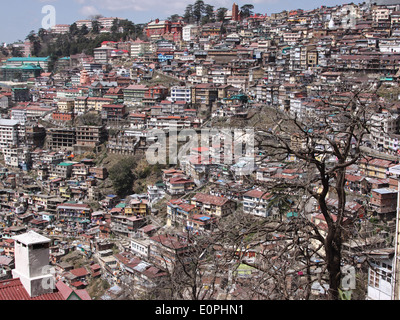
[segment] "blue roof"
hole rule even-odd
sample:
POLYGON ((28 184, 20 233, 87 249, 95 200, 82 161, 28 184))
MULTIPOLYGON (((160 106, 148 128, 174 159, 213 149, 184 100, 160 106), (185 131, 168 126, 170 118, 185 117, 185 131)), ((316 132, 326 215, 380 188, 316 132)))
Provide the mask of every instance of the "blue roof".
POLYGON ((199 219, 203 221, 210 220, 210 217, 204 216, 199 218, 199 219))

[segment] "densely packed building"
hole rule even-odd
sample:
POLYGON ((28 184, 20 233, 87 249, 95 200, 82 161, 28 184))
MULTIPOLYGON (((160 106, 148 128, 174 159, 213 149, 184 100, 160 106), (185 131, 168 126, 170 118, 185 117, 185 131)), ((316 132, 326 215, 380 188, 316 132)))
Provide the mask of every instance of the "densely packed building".
MULTIPOLYGON (((323 118, 330 114, 332 106, 344 105, 352 93, 367 85, 375 90, 361 93, 358 98, 367 106, 379 98, 379 107, 374 106, 372 120, 374 124, 364 145, 370 155, 347 170, 345 190, 356 197, 348 203, 348 209, 366 221, 371 218, 384 221, 389 233, 394 234, 398 202, 396 174, 390 172, 398 163, 400 131, 400 93, 397 89, 400 81, 400 5, 350 4, 307 10, 294 10, 262 15, 255 14, 241 20, 236 3, 226 14, 224 23, 214 22, 201 25, 155 19, 146 25, 143 39, 120 42, 104 41, 91 56, 83 53, 60 59, 58 73, 49 71, 49 57, 37 58, 30 57, 4 59, 0 70, 0 101, 0 150, 3 164, 0 169, 0 281, 3 277, 9 287, 25 285, 25 276, 30 282, 32 277, 22 274, 13 247, 37 239, 48 246, 48 240, 27 232, 33 231, 52 238, 49 256, 63 282, 58 282, 54 299, 87 298, 84 289, 91 280, 100 276, 113 284, 135 286, 138 292, 148 293, 162 283, 175 264, 193 251, 193 243, 186 236, 212 233, 219 220, 231 215, 237 210, 260 219, 283 219, 289 221, 297 217, 291 201, 285 209, 272 192, 262 187, 264 183, 276 181, 296 181, 306 175, 292 154, 284 161, 265 158, 255 166, 250 165, 251 159, 259 157, 266 151, 261 149, 234 156, 229 164, 224 157, 232 151, 228 136, 221 131, 211 136, 219 141, 207 147, 192 146, 188 155, 177 157, 176 166, 163 170, 156 184, 146 185, 147 192, 120 199, 117 195, 103 193, 102 187, 108 179, 107 167, 96 164, 96 155, 102 150, 115 156, 143 156, 153 143, 163 144, 169 152, 173 149, 173 133, 200 132, 209 122, 230 119, 248 119, 266 106, 290 116, 323 118), (98 260, 82 269, 71 269, 59 262, 61 257, 74 250, 98 260), (169 132, 165 141, 156 140, 153 131, 169 132), (156 214, 160 202, 166 212, 164 220, 156 214), (251 187, 245 185, 243 176, 253 177, 255 182, 251 187), (330 105, 322 104, 322 100, 329 97, 330 105), (9 279, 18 274, 20 283, 9 279), (119 244, 107 246, 111 239, 119 244)), ((394 269, 393 244, 378 240, 362 249, 370 250, 375 268, 369 270, 366 297, 370 299, 385 299, 393 296, 392 275, 394 269)), ((327 226, 315 202, 307 208, 312 221, 321 231, 327 226)), ((245 260, 254 262, 265 247, 242 251, 245 260)), ((101 33, 109 32, 115 18, 100 18, 101 33)), ((57 34, 69 33, 69 25, 57 25, 48 31, 57 34)), ((300 137, 293 135, 290 139, 294 149, 306 144, 300 137)), ((76 21, 77 26, 92 28, 92 20, 76 21)), ((346 251, 354 250, 355 245, 346 242, 346 251)), ((241 295, 232 289, 231 299, 241 295)), ((335 206, 335 200, 331 199, 329 205, 335 206)), ((318 288, 312 292, 318 297, 318 288)))

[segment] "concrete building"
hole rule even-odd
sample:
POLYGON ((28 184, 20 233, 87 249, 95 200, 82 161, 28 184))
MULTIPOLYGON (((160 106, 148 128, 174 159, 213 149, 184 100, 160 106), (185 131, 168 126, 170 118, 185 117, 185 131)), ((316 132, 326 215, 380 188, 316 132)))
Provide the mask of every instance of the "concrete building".
POLYGON ((30 296, 33 297, 48 293, 52 293, 55 288, 48 284, 54 283, 54 276, 47 271, 46 267, 49 267, 49 257, 50 251, 49 247, 51 240, 33 231, 13 237, 15 245, 15 269, 12 270, 13 278, 19 278, 25 288, 30 296))
POLYGON ((10 147, 19 145, 18 144, 18 139, 19 121, 6 119, 0 119, 0 148, 2 149, 6 147, 10 147))
POLYGON ((48 148, 52 150, 71 150, 72 152, 73 147, 76 143, 76 133, 75 128, 52 128, 47 131, 48 138, 47 143, 48 148))
POLYGON ((393 294, 394 293, 393 276, 394 248, 382 248, 367 252, 369 259, 368 279, 367 296, 367 300, 392 300, 393 294))

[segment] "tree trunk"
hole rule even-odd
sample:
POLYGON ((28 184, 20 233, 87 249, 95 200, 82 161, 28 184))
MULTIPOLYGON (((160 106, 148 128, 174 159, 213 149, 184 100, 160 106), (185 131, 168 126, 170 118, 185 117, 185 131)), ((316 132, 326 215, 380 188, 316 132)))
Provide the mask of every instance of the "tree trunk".
POLYGON ((329 230, 328 235, 326 239, 325 246, 326 256, 327 268, 329 275, 329 283, 328 300, 339 300, 339 292, 341 277, 341 249, 342 245, 341 240, 341 232, 334 228, 333 230, 329 230))

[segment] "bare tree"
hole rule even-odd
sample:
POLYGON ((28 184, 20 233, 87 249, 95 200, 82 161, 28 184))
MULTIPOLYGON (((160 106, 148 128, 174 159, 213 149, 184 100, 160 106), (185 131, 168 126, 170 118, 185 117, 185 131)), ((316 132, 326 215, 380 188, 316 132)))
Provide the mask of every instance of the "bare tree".
MULTIPOLYGON (((356 92, 352 92, 344 103, 333 103, 329 96, 325 99, 321 99, 320 106, 316 108, 309 114, 302 113, 301 119, 298 114, 278 113, 273 130, 260 127, 258 128, 262 133, 259 143, 259 148, 269 150, 271 158, 278 158, 285 159, 290 155, 296 157, 298 163, 298 167, 302 167, 305 173, 302 179, 293 182, 281 181, 275 181, 263 184, 271 190, 289 195, 298 194, 299 190, 316 200, 326 224, 326 229, 323 233, 304 213, 300 212, 303 219, 302 238, 306 235, 308 239, 316 241, 323 250, 323 259, 326 263, 329 288, 328 295, 329 299, 338 299, 341 279, 342 244, 351 230, 349 227, 356 218, 346 207, 346 194, 345 190, 346 176, 346 168, 354 164, 363 157, 361 147, 365 137, 369 133, 370 119, 373 109, 374 102, 365 100, 363 94, 366 91, 360 90, 356 92), (335 206, 330 206, 327 200, 329 192, 334 192, 337 202, 335 206), (293 136, 296 136, 299 143, 293 144, 293 136)), ((312 254, 303 249, 302 255, 306 257, 312 254)))

